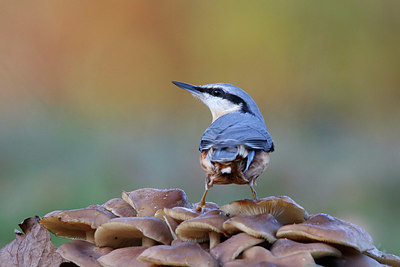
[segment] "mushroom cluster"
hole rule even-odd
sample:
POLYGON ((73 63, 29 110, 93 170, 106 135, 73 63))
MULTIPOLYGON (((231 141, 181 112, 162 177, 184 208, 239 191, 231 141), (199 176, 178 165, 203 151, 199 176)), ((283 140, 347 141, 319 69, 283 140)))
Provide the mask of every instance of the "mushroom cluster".
POLYGON ((196 204, 190 203, 184 191, 179 189, 163 190, 147 188, 122 193, 122 198, 112 199, 102 205, 94 205, 83 209, 51 212, 40 219, 39 223, 55 235, 79 240, 70 241, 60 246, 57 251, 65 261, 81 266, 274 266, 349 266, 400 266, 400 257, 380 252, 374 245, 371 236, 363 229, 353 224, 325 214, 310 215, 299 205, 287 196, 269 197, 256 200, 239 200, 220 207, 214 203, 208 202, 202 211, 195 210, 196 204))

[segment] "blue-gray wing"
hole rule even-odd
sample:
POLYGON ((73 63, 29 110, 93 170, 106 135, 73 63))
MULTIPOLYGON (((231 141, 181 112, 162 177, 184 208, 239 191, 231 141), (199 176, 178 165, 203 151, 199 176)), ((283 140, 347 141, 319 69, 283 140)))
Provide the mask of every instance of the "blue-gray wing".
POLYGON ((225 156, 227 158, 234 156, 233 151, 229 153, 225 153, 226 149, 224 148, 232 148, 243 144, 247 149, 256 150, 263 150, 267 152, 272 152, 274 148, 273 142, 263 121, 251 114, 239 112, 234 112, 222 116, 213 122, 206 130, 203 134, 199 148, 201 152, 209 149, 212 147, 215 149, 220 150, 219 152, 221 157, 225 156))

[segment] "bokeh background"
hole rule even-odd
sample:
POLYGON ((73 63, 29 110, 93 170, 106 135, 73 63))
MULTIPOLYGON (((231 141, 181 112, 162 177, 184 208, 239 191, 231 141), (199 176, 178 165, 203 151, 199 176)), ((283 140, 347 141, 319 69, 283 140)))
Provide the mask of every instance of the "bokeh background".
MULTIPOLYGON (((45 214, 53 210, 81 208, 120 196, 122 190, 128 191, 144 187, 169 188, 179 187, 185 190, 191 201, 197 202, 202 195, 204 176, 198 161, 198 143, 201 135, 212 119, 207 108, 184 91, 172 85, 170 81, 175 80, 198 84, 229 82, 246 90, 258 103, 276 144, 269 170, 259 178, 257 189, 259 196, 288 195, 312 213, 324 212, 360 225, 372 234, 377 248, 400 255, 400 25, 400 2, 396 0, 378 1, 362 0, 354 1, 96 1, 3 1, 0 14, 0 247, 14 239, 13 229, 26 217, 45 214)), ((214 186, 207 199, 222 204, 251 196, 249 188, 245 186, 214 186)))

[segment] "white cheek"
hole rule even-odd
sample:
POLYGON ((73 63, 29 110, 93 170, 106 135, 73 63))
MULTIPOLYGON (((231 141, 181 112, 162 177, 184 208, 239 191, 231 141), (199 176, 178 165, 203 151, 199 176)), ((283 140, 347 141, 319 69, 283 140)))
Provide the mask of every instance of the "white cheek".
POLYGON ((239 105, 234 104, 227 100, 216 97, 208 96, 204 96, 200 98, 209 108, 211 112, 213 117, 213 121, 214 121, 221 116, 241 109, 241 106, 239 105))

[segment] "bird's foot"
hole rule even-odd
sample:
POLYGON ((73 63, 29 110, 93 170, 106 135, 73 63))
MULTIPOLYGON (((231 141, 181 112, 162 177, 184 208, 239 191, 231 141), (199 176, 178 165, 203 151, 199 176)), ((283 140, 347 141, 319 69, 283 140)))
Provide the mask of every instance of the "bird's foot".
POLYGON ((257 194, 255 189, 254 188, 254 184, 253 183, 249 183, 250 188, 252 192, 253 198, 255 200, 257 200, 257 194))
POLYGON ((204 201, 203 203, 199 203, 195 209, 197 210, 195 211, 202 212, 204 211, 206 207, 206 203, 204 201))

